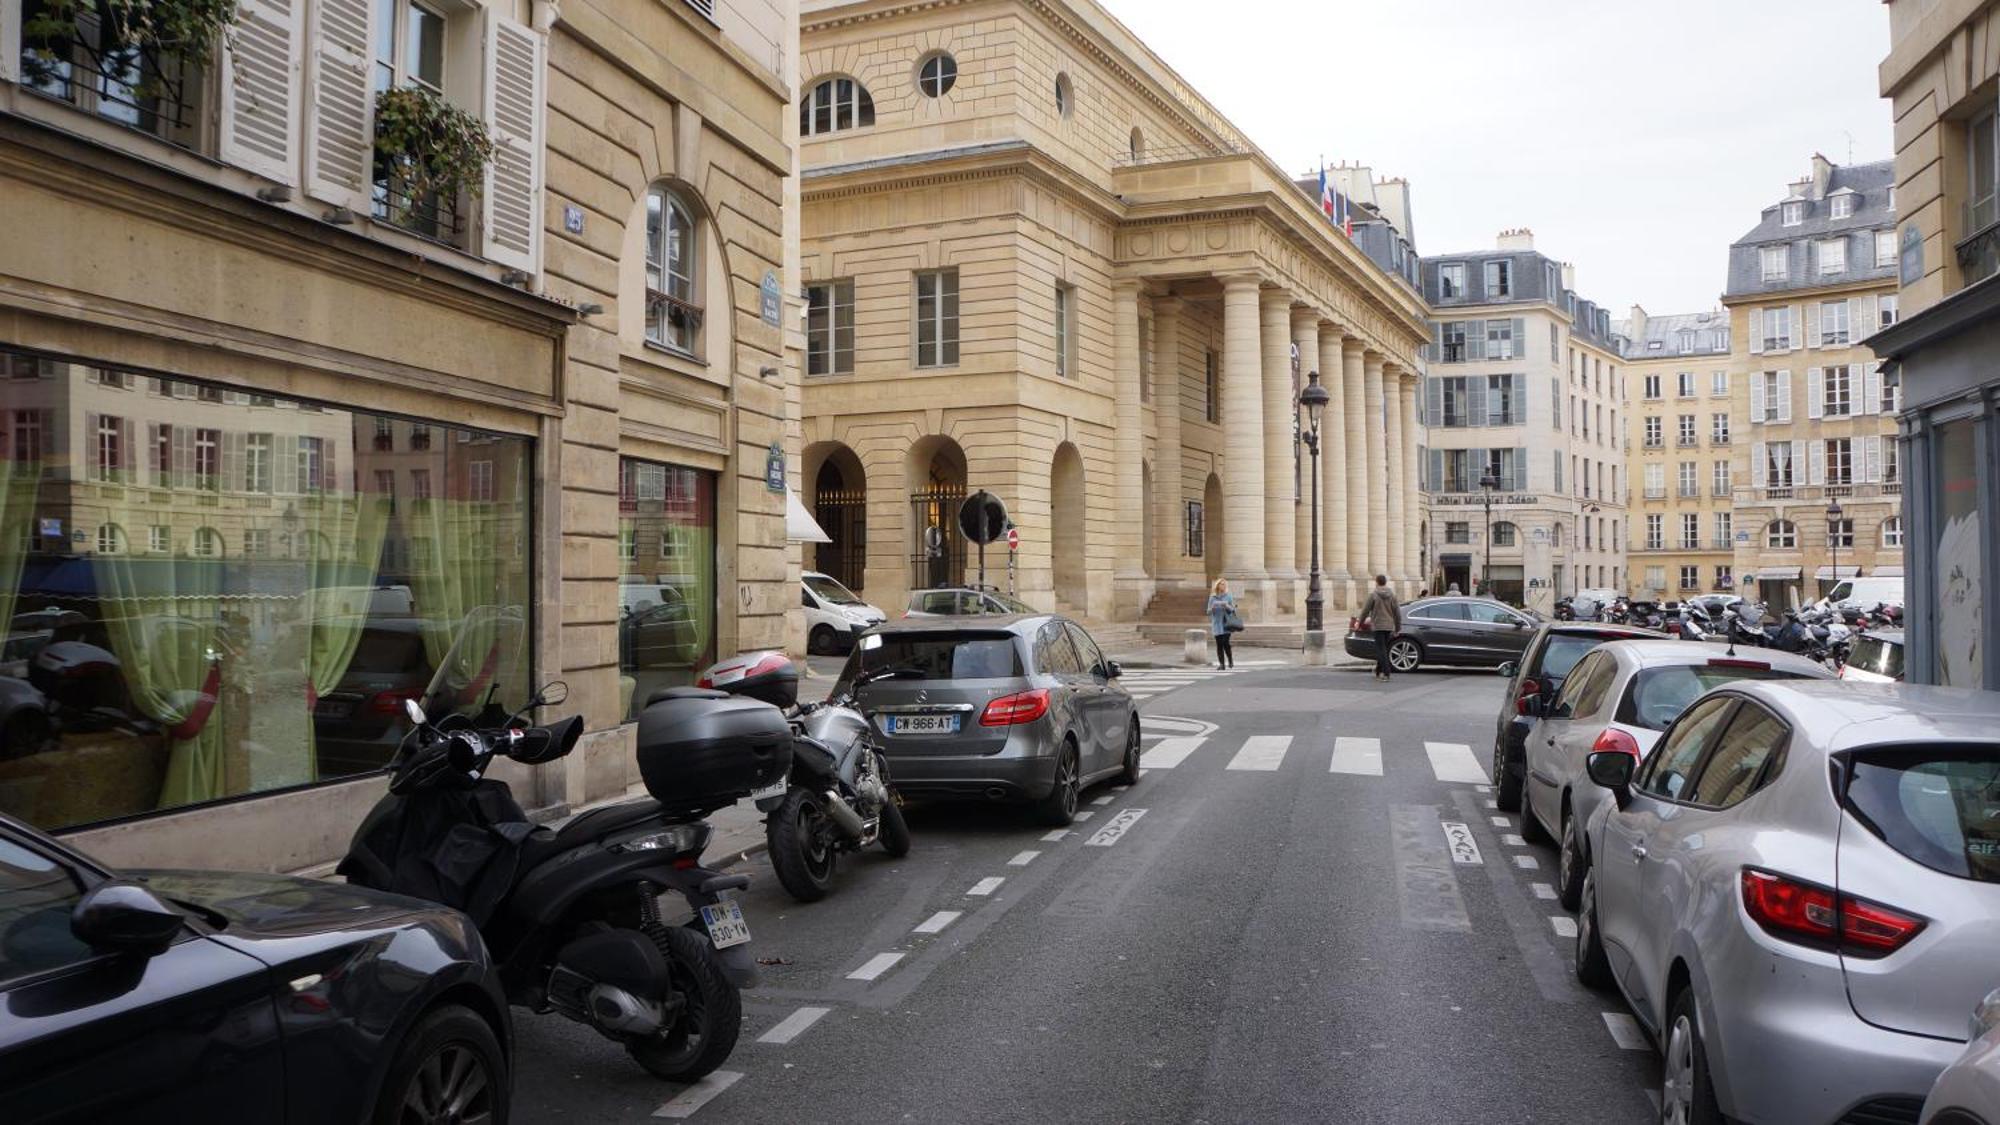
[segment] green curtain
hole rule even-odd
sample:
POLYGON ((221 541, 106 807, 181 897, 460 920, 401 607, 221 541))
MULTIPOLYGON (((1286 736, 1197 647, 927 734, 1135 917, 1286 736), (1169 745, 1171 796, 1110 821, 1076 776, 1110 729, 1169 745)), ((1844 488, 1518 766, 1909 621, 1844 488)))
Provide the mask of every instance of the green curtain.
MULTIPOLYGON (((354 656, 369 620, 378 565, 389 522, 391 500, 381 496, 325 497, 306 512, 306 586, 310 607, 306 676, 313 700, 337 688, 354 656)), ((306 729, 306 780, 317 780, 316 733, 309 714, 306 729)))
POLYGON ((714 529, 704 524, 673 523, 666 527, 664 535, 676 543, 673 558, 665 563, 658 581, 679 590, 686 605, 689 623, 684 661, 690 668, 704 661, 715 633, 717 592, 714 574, 714 529))
POLYGON ((34 525, 37 493, 42 467, 39 463, 30 463, 0 460, 0 638, 5 638, 7 625, 12 621, 21 577, 28 552, 25 547, 28 532, 34 525))
POLYGON ((98 554, 92 560, 103 620, 134 705, 166 730, 171 752, 158 804, 161 809, 228 796, 221 683, 222 661, 216 630, 222 609, 222 563, 214 559, 134 560, 123 554, 98 554))
POLYGON ((507 707, 520 706, 525 675, 524 632, 518 627, 520 607, 525 604, 525 591, 518 597, 502 595, 503 568, 498 549, 499 525, 503 517, 511 534, 520 535, 521 525, 512 506, 483 502, 430 499, 412 502, 407 530, 415 557, 412 572, 417 614, 423 619, 426 654, 438 674, 436 682, 449 690, 426 705, 470 712, 484 705, 490 686, 499 685, 496 701, 507 707), (513 611, 512 615, 495 612, 501 606, 513 611))

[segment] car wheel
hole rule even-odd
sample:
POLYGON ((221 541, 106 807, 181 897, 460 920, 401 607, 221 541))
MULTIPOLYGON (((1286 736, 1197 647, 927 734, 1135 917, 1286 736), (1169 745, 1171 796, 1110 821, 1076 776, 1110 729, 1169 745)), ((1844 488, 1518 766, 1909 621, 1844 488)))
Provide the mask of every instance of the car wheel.
POLYGON ((1139 779, 1142 740, 1140 726, 1136 717, 1130 726, 1120 782, 1129 786, 1137 783, 1139 779))
POLYGON ((786 796, 782 804, 770 814, 768 840, 771 862, 781 885, 797 901, 812 902, 824 898, 831 888, 836 862, 836 827, 827 815, 819 797, 805 789, 793 788, 786 796))
POLYGON ((730 1056, 741 1030, 741 996, 724 975, 718 957, 707 935, 681 926, 659 926, 649 931, 669 963, 672 987, 686 1002, 671 1026, 657 1034, 627 1041, 628 1054, 655 1077, 674 1082, 692 1082, 710 1073, 730 1056))
POLYGON ((1493 752, 1492 774, 1496 805, 1502 812, 1513 812, 1522 811, 1523 780, 1520 773, 1510 768, 1506 758, 1503 738, 1496 739, 1493 752))
POLYGON ((1422 658, 1422 647, 1415 641, 1405 637, 1397 637, 1390 642, 1388 657, 1391 668, 1396 671, 1407 673, 1415 670, 1420 666, 1422 658))
POLYGON ((1065 740, 1058 761, 1054 783, 1049 794, 1035 804, 1035 816, 1040 822, 1055 827, 1065 827, 1073 823, 1080 793, 1080 767, 1078 751, 1074 741, 1065 740))
POLYGON ((1551 838, 1546 828, 1538 819, 1531 802, 1523 798, 1520 816, 1520 834, 1523 840, 1530 844, 1543 844, 1549 842, 1551 838))
POLYGON ((1578 818, 1565 807, 1559 849, 1557 891, 1558 900, 1564 908, 1573 911, 1577 910, 1581 901, 1583 881, 1590 865, 1582 841, 1582 830, 1578 824, 1578 818))
POLYGON ((510 1088, 505 1059, 498 1040, 488 1023, 466 1006, 453 1004, 441 1006, 425 1015, 405 1039, 383 1085, 373 1120, 376 1125, 505 1125, 510 1115, 510 1088))
POLYGON ((1577 923, 1574 972, 1578 982, 1591 989, 1608 989, 1613 982, 1608 959, 1602 943, 1595 893, 1596 889, 1594 872, 1586 871, 1577 923))
POLYGON ((1660 1118, 1662 1125, 1721 1125, 1723 1119, 1715 1094, 1700 1034, 1693 989, 1684 986, 1671 1005, 1666 1031, 1660 1118))
POLYGON ((833 629, 826 625, 814 626, 809 635, 808 648, 813 655, 831 655, 837 652, 837 639, 833 629))

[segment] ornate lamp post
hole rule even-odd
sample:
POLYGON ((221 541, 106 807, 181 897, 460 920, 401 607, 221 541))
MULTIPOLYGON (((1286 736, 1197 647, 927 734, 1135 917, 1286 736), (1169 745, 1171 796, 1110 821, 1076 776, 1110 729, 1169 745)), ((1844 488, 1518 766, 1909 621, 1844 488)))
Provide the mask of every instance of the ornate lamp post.
POLYGON ((1312 371, 1297 400, 1307 413, 1310 426, 1301 436, 1310 453, 1311 498, 1310 503, 1310 539, 1311 547, 1308 594, 1306 600, 1306 630, 1310 632, 1323 630, 1323 596, 1321 576, 1319 467, 1321 414, 1330 399, 1330 394, 1321 383, 1319 371, 1312 371))
POLYGON ((1837 589, 1840 582, 1838 563, 1838 534, 1837 529, 1844 512, 1836 496, 1830 500, 1825 512, 1828 523, 1828 539, 1831 556, 1830 565, 1832 588, 1837 589))
POLYGON ((1491 596, 1490 576, 1491 558, 1493 547, 1491 509, 1494 492, 1500 487, 1501 481, 1489 465, 1478 482, 1484 494, 1485 554, 1479 593, 1483 596, 1491 596))

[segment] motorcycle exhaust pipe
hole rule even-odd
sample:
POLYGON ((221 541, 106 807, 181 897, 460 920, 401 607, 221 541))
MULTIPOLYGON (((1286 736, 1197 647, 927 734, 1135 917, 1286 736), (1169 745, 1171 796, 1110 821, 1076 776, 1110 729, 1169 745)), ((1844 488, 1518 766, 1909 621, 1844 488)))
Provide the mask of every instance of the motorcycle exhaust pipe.
POLYGON ((843 831, 852 838, 859 839, 866 830, 866 821, 835 791, 830 789, 823 794, 828 814, 843 831))

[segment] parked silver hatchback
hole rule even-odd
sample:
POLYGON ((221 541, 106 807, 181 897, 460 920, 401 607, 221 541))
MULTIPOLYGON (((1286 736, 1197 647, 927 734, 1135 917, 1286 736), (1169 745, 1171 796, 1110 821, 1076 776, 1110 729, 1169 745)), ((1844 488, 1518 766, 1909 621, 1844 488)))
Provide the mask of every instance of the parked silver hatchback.
POLYGON ((1967 1040, 1966 1012, 2000 980, 2000 693, 1812 681, 1735 683, 1705 695, 1684 712, 1635 774, 1629 753, 1593 752, 1586 768, 1612 795, 1589 826, 1595 862, 1585 880, 1577 941, 1577 975, 1588 985, 1616 985, 1664 1050, 1663 1121, 1776 1123, 1915 1122, 1925 1093, 1967 1040))

